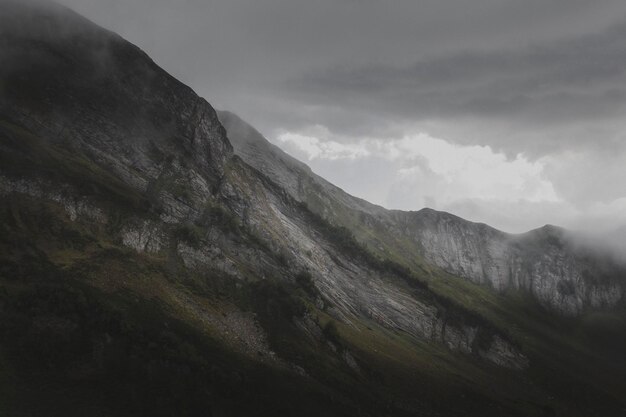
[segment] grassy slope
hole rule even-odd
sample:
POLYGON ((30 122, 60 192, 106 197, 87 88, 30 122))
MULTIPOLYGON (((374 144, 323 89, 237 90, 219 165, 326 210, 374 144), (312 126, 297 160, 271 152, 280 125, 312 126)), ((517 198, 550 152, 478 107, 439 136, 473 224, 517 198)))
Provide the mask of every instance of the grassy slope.
MULTIPOLYGON (((115 222, 106 227, 70 221, 60 206, 13 195, 1 203, 0 264, 1 323, 0 354, 0 394, 4 415, 172 415, 194 415, 213 408, 214 414, 271 415, 455 415, 548 415, 552 409, 566 416, 619 415, 626 371, 621 351, 625 325, 619 315, 589 315, 578 321, 556 319, 518 293, 501 299, 486 289, 422 266, 413 268, 414 276, 442 296, 454 299, 510 334, 531 358, 532 367, 525 373, 507 371, 365 322, 351 328, 339 323, 333 350, 326 341, 306 339, 289 318, 305 307, 323 325, 332 319, 316 309, 301 289, 270 282, 269 287, 221 285, 221 277, 168 274, 168 254, 139 255, 119 246, 115 238, 115 222), (250 360, 227 346, 217 330, 204 325, 179 304, 176 293, 198 298, 217 313, 228 307, 254 311, 269 335, 271 346, 283 357, 303 367, 312 378, 300 377, 281 369, 250 360), (345 350, 353 355, 361 371, 352 371, 341 357, 345 350), (204 285, 210 279, 217 285, 204 285)), ((143 196, 128 189, 80 155, 69 155, 4 121, 1 157, 3 172, 21 176, 36 172, 72 184, 104 205, 110 217, 123 222, 125 211, 150 216, 152 208, 143 196)))
MULTIPOLYGON (((96 233, 87 225, 70 222, 58 206, 16 196, 2 204, 2 221, 0 289, 3 313, 1 322, 3 363, 13 365, 3 369, 2 395, 10 398, 3 404, 7 407, 25 407, 35 415, 141 415, 147 412, 154 415, 193 415, 209 408, 250 415, 258 411, 263 413, 320 415, 316 413, 337 414, 341 406, 331 406, 324 388, 284 370, 249 360, 223 343, 219 334, 186 314, 171 296, 175 291, 189 293, 184 282, 169 279, 164 261, 158 257, 137 255, 115 245, 104 232, 96 233), (138 404, 148 409, 136 409, 138 404)), ((223 302, 218 295, 205 292, 204 299, 218 310, 223 302)), ((18 415, 25 410, 9 408, 18 415)))
MULTIPOLYGON (((165 255, 141 256, 120 247, 106 227, 71 222, 59 205, 14 195, 2 200, 0 226, 0 286, 2 318, 0 393, 4 415, 188 415, 204 415, 209 408, 217 415, 240 413, 244 415, 318 414, 339 415, 342 407, 329 400, 325 388, 281 370, 254 362, 236 353, 209 329, 203 327, 172 300, 171 294, 177 290, 189 293, 182 277, 173 282, 168 276, 165 255), (111 356, 114 363, 98 364, 94 357, 94 340, 112 338, 111 356), (55 323, 40 323, 42 317, 52 317, 67 327, 55 328, 55 323), (180 383, 192 393, 171 397, 180 383), (190 369, 197 371, 197 380, 185 384, 190 369), (104 324, 94 327, 88 322, 99 314, 104 324), (173 347, 161 345, 163 337, 174 339, 173 347), (76 357, 66 357, 63 351, 77 349, 76 357), (182 377, 172 366, 183 368, 182 377), (109 366, 122 374, 108 373, 109 366), (168 394, 159 396, 158 390, 165 390, 168 394), (137 404, 150 409, 136 409, 137 404), (66 303, 73 306, 68 313, 66 303)), ((112 219, 124 218, 126 212, 149 214, 146 200, 114 179, 85 158, 52 146, 5 120, 2 124, 2 173, 23 177, 36 174, 71 184, 107 207, 112 219)), ((206 302, 220 311, 220 287, 214 285, 216 293, 205 293, 206 302)))
MULTIPOLYGON (((497 295, 490 289, 454 276, 428 264, 419 256, 420 248, 406 238, 395 236, 375 221, 360 218, 340 204, 321 199, 314 183, 309 186, 305 201, 314 213, 332 213, 333 223, 348 228, 361 243, 375 256, 390 260, 411 270, 414 279, 427 285, 430 290, 444 299, 450 300, 493 324, 516 342, 531 359, 532 366, 528 372, 531 382, 525 382, 520 386, 536 390, 528 384, 536 385, 538 390, 552 393, 543 397, 544 403, 566 415, 575 415, 582 404, 590 415, 603 416, 626 412, 626 402, 622 394, 626 391, 626 359, 623 354, 626 349, 626 312, 622 306, 613 311, 602 313, 588 313, 577 319, 562 319, 547 311, 528 295, 518 291, 497 295)), ((505 396, 505 392, 492 385, 488 389, 505 396)))

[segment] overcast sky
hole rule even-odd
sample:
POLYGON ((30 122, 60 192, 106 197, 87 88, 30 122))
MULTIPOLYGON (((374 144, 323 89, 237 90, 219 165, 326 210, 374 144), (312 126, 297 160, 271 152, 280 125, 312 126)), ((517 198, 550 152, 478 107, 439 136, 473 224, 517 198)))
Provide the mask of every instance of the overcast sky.
POLYGON ((626 225, 626 3, 622 0, 273 0, 59 0, 90 19, 117 32, 146 51, 157 63, 193 88, 217 108, 231 110, 257 127, 266 137, 350 193, 386 207, 413 210, 426 206, 447 211, 509 231, 520 232, 549 223, 572 228, 615 228, 626 225))

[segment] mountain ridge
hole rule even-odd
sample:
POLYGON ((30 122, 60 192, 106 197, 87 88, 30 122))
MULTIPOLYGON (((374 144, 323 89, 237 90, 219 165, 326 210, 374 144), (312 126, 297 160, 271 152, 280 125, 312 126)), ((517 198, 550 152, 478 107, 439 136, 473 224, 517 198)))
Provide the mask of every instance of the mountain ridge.
MULTIPOLYGON (((286 161, 299 167, 304 171, 329 184, 334 187, 352 200, 361 202, 369 206, 373 209, 383 210, 388 212, 409 213, 432 212, 453 217, 475 225, 484 225, 495 231, 512 236, 518 235, 519 236, 530 233, 537 232, 544 229, 568 230, 558 225, 548 224, 522 232, 513 233, 500 230, 484 222, 468 220, 461 217, 451 212, 439 210, 428 207, 412 210, 389 209, 378 204, 372 203, 363 198, 352 195, 340 187, 331 183, 316 173, 305 163, 292 156, 280 148, 280 147, 264 137, 264 135, 231 110, 216 110, 222 123, 231 127, 231 129, 244 129, 231 131, 233 138, 231 141, 236 148, 236 153, 246 159, 253 160, 250 152, 251 148, 247 143, 261 145, 270 149, 272 153, 278 153, 280 158, 286 158, 286 161)), ((267 162, 268 158, 263 160, 267 162)))
MULTIPOLYGON (((322 202, 321 206, 311 205, 321 215, 333 220, 342 218, 329 212, 334 204, 344 205, 348 212, 344 217, 352 219, 357 218, 364 213, 374 216, 374 220, 383 223, 385 229, 394 230, 395 235, 404 235, 415 242, 417 247, 401 260, 405 265, 412 266, 410 257, 419 254, 429 262, 451 273, 481 284, 488 284, 500 292, 512 287, 530 291, 546 306, 566 315, 577 315, 587 308, 610 308, 624 299, 623 280, 614 280, 604 287, 598 284, 590 289, 584 278, 584 274, 601 275, 593 271, 586 272, 588 265, 578 265, 578 258, 585 256, 574 251, 573 234, 558 226, 547 225, 524 233, 512 234, 500 231, 486 224, 468 221, 453 214, 426 208, 416 211, 387 210, 352 196, 316 175, 311 170, 273 145, 252 127, 240 127, 246 122, 230 113, 218 112, 238 153, 249 163, 287 187, 295 198, 305 202, 309 197, 301 184, 309 182, 312 192, 323 190, 332 201, 322 202), (551 260, 561 260, 559 264, 541 263, 524 267, 536 261, 537 253, 526 255, 531 249, 523 246, 527 240, 535 247, 542 246, 547 251, 552 250, 551 260), (567 288, 574 290, 565 294, 561 289, 567 288), (522 268, 531 268, 530 272, 524 272, 522 268), (281 165, 287 165, 279 172, 281 165), (551 276, 551 281, 544 279, 551 276)), ((626 268, 605 257, 601 262, 610 263, 616 276, 625 276, 626 268)), ((358 238, 367 241, 367 234, 376 235, 366 223, 366 231, 358 238)), ((389 235, 392 248, 396 249, 403 244, 389 235)), ((351 227, 350 221, 346 220, 341 225, 351 227)))

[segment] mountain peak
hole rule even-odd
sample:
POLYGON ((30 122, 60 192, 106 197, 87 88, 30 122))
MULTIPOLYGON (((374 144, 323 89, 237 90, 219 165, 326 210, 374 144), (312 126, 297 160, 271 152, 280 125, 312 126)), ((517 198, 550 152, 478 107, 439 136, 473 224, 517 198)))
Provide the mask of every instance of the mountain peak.
POLYGON ((7 3, 0 10, 0 35, 5 41, 0 49, 3 64, 0 70, 1 87, 0 109, 3 114, 53 143, 61 141, 68 143, 78 152, 99 156, 98 163, 122 177, 131 180, 124 161, 112 159, 110 155, 124 155, 135 160, 134 169, 141 173, 142 181, 146 181, 155 168, 149 155, 160 154, 165 159, 174 154, 184 155, 185 160, 217 182, 232 151, 216 112, 207 102, 158 66, 140 49, 112 33, 60 6, 18 5, 7 3))

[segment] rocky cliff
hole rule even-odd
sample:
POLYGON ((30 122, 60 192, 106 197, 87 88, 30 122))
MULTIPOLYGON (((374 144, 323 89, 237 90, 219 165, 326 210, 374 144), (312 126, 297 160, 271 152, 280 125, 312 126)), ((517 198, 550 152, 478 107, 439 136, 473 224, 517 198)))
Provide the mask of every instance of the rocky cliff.
POLYGON ((487 285, 500 292, 512 289, 521 289, 530 293, 544 305, 565 315, 578 315, 587 310, 610 309, 623 300, 625 271, 624 266, 614 261, 609 253, 593 253, 577 244, 575 235, 557 227, 548 226, 519 235, 505 234, 486 225, 468 222, 449 214, 426 209, 406 216, 407 235, 420 242, 425 258, 447 271, 477 283, 487 285))

